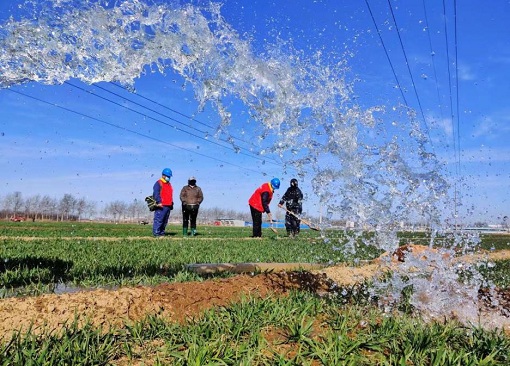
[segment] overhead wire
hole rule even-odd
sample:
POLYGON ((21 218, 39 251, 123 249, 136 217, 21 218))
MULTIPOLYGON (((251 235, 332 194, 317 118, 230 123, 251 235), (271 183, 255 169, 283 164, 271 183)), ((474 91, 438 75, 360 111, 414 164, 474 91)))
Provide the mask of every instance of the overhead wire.
POLYGON ((208 158, 218 162, 232 166, 240 169, 253 172, 264 175, 268 175, 267 174, 258 170, 251 169, 241 165, 236 164, 223 160, 219 159, 215 157, 200 153, 196 151, 187 149, 167 141, 150 136, 133 130, 95 117, 77 111, 70 108, 65 107, 52 102, 47 101, 37 97, 9 88, 8 90, 12 92, 37 101, 63 110, 95 121, 109 126, 118 129, 158 142, 174 147, 178 149, 184 150, 193 154, 208 158))
MULTIPOLYGON (((263 158, 252 153, 248 154, 239 150, 237 151, 233 150, 232 146, 226 146, 219 143, 183 129, 174 125, 172 125, 159 119, 139 111, 95 93, 91 91, 74 84, 67 81, 66 80, 65 84, 87 93, 106 101, 120 107, 147 118, 183 133, 187 134, 201 140, 205 141, 209 143, 234 152, 243 155, 265 162, 267 159, 263 158)), ((182 123, 169 116, 163 115, 164 117, 177 122, 182 123)), ((145 108, 151 110, 151 111, 161 115, 160 113, 144 106, 141 107, 145 108)), ((140 106, 140 104, 129 100, 131 102, 135 104, 140 106)), ((118 96, 126 100, 126 97, 118 96)))
POLYGON ((409 105, 405 96, 398 78, 394 67, 383 39, 382 40, 381 32, 378 26, 369 3, 368 0, 365 0, 368 9, 373 23, 382 46, 391 69, 399 90, 403 100, 407 108, 409 108, 409 105))
MULTIPOLYGON (((448 78, 448 84, 450 108, 450 121, 452 126, 453 136, 452 135, 454 149, 455 161, 455 169, 456 179, 454 179, 454 208, 455 228, 458 227, 457 223, 459 200, 461 194, 458 181, 460 176, 460 167, 461 163, 460 154, 460 107, 458 65, 458 58, 457 5, 457 1, 454 0, 454 18, 455 40, 454 39, 455 59, 456 101, 456 108, 454 109, 453 101, 452 78, 450 66, 450 42, 448 37, 447 16, 445 0, 443 0, 443 15, 448 78)), ((414 81, 396 20, 390 0, 388 0, 394 23, 397 28, 397 32, 408 70, 423 119, 429 136, 429 140, 434 148, 430 136, 428 127, 414 81)), ((367 6, 381 43, 406 106, 409 106, 403 92, 392 62, 376 22, 368 0, 364 0, 367 6)), ((433 59, 434 69, 434 73, 438 98, 440 101, 440 96, 435 63, 433 59)), ((429 45, 432 50, 432 45, 429 33, 429 45)), ((423 3, 426 18, 426 8, 425 3, 423 3)), ((441 106, 441 114, 443 114, 441 106)))
MULTIPOLYGON (((137 92, 136 93, 131 91, 127 88, 123 86, 113 82, 110 82, 110 84, 125 91, 127 91, 134 95, 135 95, 145 100, 155 104, 170 111, 188 119, 211 129, 215 129, 215 127, 205 123, 201 121, 183 113, 173 108, 171 108, 165 105, 143 95, 137 92)), ((246 141, 242 140, 240 140, 244 142, 246 141)))
POLYGON ((443 118, 443 109, 441 101, 439 86, 438 76, 437 72, 437 68, 435 60, 435 53, 433 50, 432 42, 429 25, 427 9, 426 5, 425 0, 422 0, 422 1, 424 12, 427 35, 429 43, 429 47, 433 68, 434 77, 436 88, 438 103, 438 105, 440 109, 440 117, 443 118))
MULTIPOLYGON (((216 127, 205 123, 191 116, 185 114, 179 111, 174 108, 171 108, 153 99, 147 97, 137 92, 133 92, 126 88, 114 82, 110 82, 109 84, 128 92, 133 95, 152 103, 172 112, 181 116, 189 120, 197 123, 212 130, 216 130, 216 127)), ((128 98, 119 95, 96 84, 94 86, 108 92, 130 101, 138 105, 141 105, 128 98)), ((255 147, 255 145, 251 142, 238 137, 230 136, 234 139, 255 147)), ((192 128, 203 133, 207 133, 206 131, 202 131, 195 128, 192 128)), ((179 123, 189 126, 179 121, 175 120, 179 123)), ((143 107, 148 109, 152 111, 149 107, 143 107)), ((222 141, 229 142, 225 140, 221 139, 222 141)), ((164 115, 169 118, 168 116, 164 115)))
MULTIPOLYGON (((458 211, 458 201, 459 197, 458 186, 458 181, 460 174, 460 148, 456 136, 458 136, 458 125, 455 127, 454 120, 453 95, 452 88, 452 77, 450 67, 450 59, 448 29, 447 24, 446 7, 445 0, 443 0, 443 17, 444 25, 445 41, 445 45, 447 57, 447 65, 448 79, 449 91, 450 113, 450 120, 452 128, 453 134, 452 138, 453 140, 454 152, 456 164, 455 165, 455 169, 456 179, 454 179, 454 217, 457 221, 458 211)), ((455 222, 455 227, 457 227, 457 222, 455 222)), ((456 28, 456 21, 455 26, 456 28)))
POLYGON ((446 12, 446 7, 445 0, 443 0, 443 16, 444 24, 445 44, 447 63, 448 82, 449 90, 450 115, 450 121, 452 126, 453 136, 453 142, 456 161, 457 159, 457 146, 455 137, 456 129, 454 123, 453 124, 454 118, 454 114, 452 94, 452 84, 451 80, 452 78, 450 68, 450 61, 449 44, 448 31, 446 19, 447 19, 446 12))
MULTIPOLYGON (((142 94, 134 92, 123 86, 113 82, 110 82, 110 84, 142 99, 152 103, 189 120, 195 122, 212 130, 216 130, 216 127, 203 122, 197 119, 192 116, 186 114, 179 111, 174 108, 171 108, 153 99, 147 97, 142 94)), ((250 146, 257 148, 257 147, 253 142, 245 140, 236 136, 228 135, 234 140, 240 141, 250 146)), ((135 102, 130 99, 121 96, 105 88, 95 85, 97 87, 108 92, 130 101, 135 102)), ((276 165, 281 163, 275 159, 270 158, 269 156, 264 159, 267 161, 274 162, 276 165)), ((231 142, 224 139, 219 139, 230 144, 231 142)), ((237 145, 236 147, 241 148, 241 147, 237 145)), ((204 134, 208 132, 203 131, 204 134)), ((150 110, 150 108, 144 107, 150 110)))
POLYGON ((458 41, 457 22, 457 2, 458 1, 454 0, 454 28, 455 32, 454 35, 455 39, 454 43, 455 47, 455 69, 456 75, 455 79, 456 83, 456 104, 457 136, 457 144, 459 152, 458 156, 458 160, 459 168, 460 170, 460 154, 461 150, 460 139, 460 112, 459 83, 459 79, 458 56, 458 44, 457 39, 458 41))
MULTIPOLYGON (((457 124, 455 129, 454 122, 453 94, 452 90, 451 75, 449 60, 450 60, 449 49, 448 31, 446 23, 446 8, 445 1, 443 0, 443 12, 447 58, 447 63, 449 90, 451 117, 451 121, 453 134, 456 171, 457 179, 455 180, 454 195, 454 209, 455 217, 457 217, 457 213, 459 194, 457 184, 458 177, 460 174, 460 139, 459 104, 458 69, 457 25, 457 5, 456 0, 454 0, 455 37, 455 61, 456 81, 457 85, 456 90, 456 96, 457 124)), ((403 54, 405 59, 408 72, 412 82, 414 91, 427 132, 429 140, 434 148, 430 135, 428 126, 414 80, 400 32, 390 0, 387 0, 396 29, 403 54)), ((369 8, 372 19, 378 31, 381 42, 383 42, 368 2, 368 0, 364 0, 369 8)), ((435 62, 434 64, 434 72, 436 80, 436 87, 439 100, 440 99, 435 62)), ((429 45, 432 49, 430 37, 429 33, 429 45)), ((389 61, 389 57, 385 46, 384 48, 389 61)), ((424 3, 425 17, 426 15, 426 7, 424 3)), ((391 66, 394 74, 395 74, 394 67, 391 66)))
MULTIPOLYGON (((458 1, 454 0, 454 34, 455 56, 455 71, 456 93, 456 110, 457 132, 457 151, 458 149, 457 158, 458 175, 460 176, 461 164, 461 155, 460 132, 460 109, 459 86, 459 80, 458 57, 458 50, 457 13, 457 2, 458 1)), ((462 195, 460 183, 458 188, 459 192, 459 200, 462 195)), ((460 202, 455 202, 456 206, 455 211, 457 217, 457 207, 460 202)))
MULTIPOLYGON (((106 92, 110 94, 112 94, 131 103, 148 110, 149 111, 165 118, 167 118, 179 124, 187 127, 198 132, 206 134, 207 132, 205 131, 189 125, 178 120, 172 117, 168 116, 140 103, 133 101, 133 100, 120 95, 120 94, 113 92, 101 86, 96 84, 92 84, 93 87, 97 88, 106 92)), ((90 91, 86 91, 88 92, 96 96, 98 96, 96 94, 90 91)), ((74 86, 68 82, 65 83, 74 86)))
POLYGON ((433 148, 433 143, 430 134, 429 127, 426 120, 423 110, 420 98, 419 97, 413 75, 411 71, 409 61, 407 55, 400 32, 392 6, 390 0, 387 0, 389 6, 393 21, 395 25, 402 52, 404 56, 406 65, 411 81, 414 92, 425 127, 429 140, 433 148))

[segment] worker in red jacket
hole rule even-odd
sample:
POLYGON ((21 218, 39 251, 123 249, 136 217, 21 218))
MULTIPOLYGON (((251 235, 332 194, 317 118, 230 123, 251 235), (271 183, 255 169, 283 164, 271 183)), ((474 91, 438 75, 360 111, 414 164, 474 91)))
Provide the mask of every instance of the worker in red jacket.
POLYGON ((166 228, 170 215, 171 210, 173 209, 173 188, 170 182, 172 175, 171 169, 165 168, 162 172, 162 177, 156 181, 153 187, 153 196, 156 202, 154 214, 153 229, 153 233, 154 237, 164 237, 166 228))
POLYGON ((279 189, 280 185, 280 180, 277 178, 273 178, 270 182, 262 184, 259 188, 257 188, 250 198, 248 203, 250 207, 253 224, 253 233, 252 237, 256 238, 260 238, 262 235, 262 214, 265 212, 267 215, 268 221, 272 222, 272 216, 270 210, 269 205, 272 199, 274 190, 279 189))

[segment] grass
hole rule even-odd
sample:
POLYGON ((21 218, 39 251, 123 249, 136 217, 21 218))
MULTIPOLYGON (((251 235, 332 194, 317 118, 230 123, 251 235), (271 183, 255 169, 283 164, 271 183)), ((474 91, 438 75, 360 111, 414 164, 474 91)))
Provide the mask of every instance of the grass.
MULTIPOLYGON (((199 228, 199 236, 192 238, 183 238, 180 234, 180 226, 169 226, 169 237, 157 240, 151 237, 151 227, 135 224, 122 224, 51 222, 26 222, 22 223, 0 222, 1 241, 0 252, 0 286, 3 296, 39 294, 53 291, 58 283, 86 287, 135 285, 140 284, 152 285, 164 282, 198 280, 203 278, 186 270, 188 264, 201 263, 280 262, 335 263, 376 258, 382 252, 368 244, 374 238, 370 233, 348 236, 342 231, 327 232, 325 237, 311 230, 303 230, 299 239, 291 240, 284 237, 285 232, 282 228, 278 236, 267 230, 262 240, 255 241, 248 239, 251 233, 250 228, 204 226, 199 228), (354 252, 343 250, 347 246, 354 247, 354 252), (352 237, 357 239, 353 244, 352 237)), ((480 247, 493 250, 508 249, 510 236, 500 235, 483 235, 480 247)), ((487 275, 501 286, 507 286, 510 281, 507 276, 508 264, 501 261, 501 265, 486 271, 487 275)), ((431 242, 426 233, 398 233, 401 244, 431 242)))
MULTIPOLYGON (((224 307, 214 308, 183 324, 172 323, 157 317, 150 317, 125 327, 107 329, 69 324, 52 333, 35 334, 32 330, 14 336, 0 346, 0 365, 124 365, 128 364, 179 365, 503 365, 510 364, 510 338, 498 330, 490 331, 474 327, 466 327, 453 321, 426 324, 406 311, 388 315, 376 307, 359 289, 346 288, 337 290, 343 296, 322 298, 307 292, 295 292, 284 298, 269 297, 262 299, 246 298, 241 302, 224 307)), ((151 238, 150 227, 132 224, 60 223, 18 223, 0 222, 0 284, 5 294, 23 296, 53 291, 59 282, 81 286, 117 286, 175 281, 198 281, 204 278, 185 270, 185 264, 211 262, 340 262, 353 260, 353 255, 342 252, 343 245, 354 245, 342 232, 329 233, 326 239, 312 231, 304 231, 298 240, 283 239, 283 229, 278 237, 268 231, 262 240, 249 240, 250 228, 201 227, 196 238, 184 238, 176 234, 164 239, 151 238)), ((500 287, 508 287, 509 261, 498 261, 494 265, 482 267, 482 273, 500 287)), ((490 250, 508 249, 509 235, 482 235, 480 247, 490 250)), ((381 253, 360 239, 370 238, 370 234, 362 234, 354 244, 359 259, 373 259, 381 253)), ((424 244, 431 240, 423 233, 398 233, 402 245, 410 242, 424 244)), ((170 232, 179 233, 179 226, 170 226, 170 232)))
POLYGON ((426 324, 407 315, 389 316, 374 308, 342 304, 333 299, 324 299, 305 292, 295 292, 284 298, 246 299, 230 306, 211 309, 200 316, 183 324, 171 323, 157 317, 150 317, 122 329, 96 329, 88 325, 79 328, 75 323, 63 328, 60 333, 35 336, 30 332, 14 337, 0 348, 2 364, 16 365, 41 364, 62 365, 81 364, 85 365, 128 364, 181 365, 435 365, 506 365, 510 360, 510 339, 498 331, 486 331, 478 328, 468 329, 454 322, 426 324))
MULTIPOLYGON (((177 226, 170 227, 168 231, 173 234, 164 239, 152 239, 150 228, 134 224, 128 225, 77 223, 0 223, 4 235, 0 249, 0 286, 6 289, 18 288, 19 295, 28 294, 19 288, 28 288, 37 292, 38 287, 33 284, 40 284, 40 291, 47 289, 49 284, 66 283, 78 286, 115 286, 141 284, 154 284, 163 282, 201 279, 186 271, 187 264, 227 262, 231 263, 250 262, 310 262, 315 263, 342 262, 348 260, 347 256, 324 241, 316 232, 304 230, 297 241, 283 238, 284 230, 281 237, 268 231, 262 240, 249 239, 250 228, 201 227, 197 237, 185 238, 176 234, 181 229, 177 226), (102 236, 114 232, 119 236, 102 236)), ((366 247, 363 259, 375 258, 379 254, 374 248, 366 247)), ((341 245, 340 237, 336 242, 341 245)))

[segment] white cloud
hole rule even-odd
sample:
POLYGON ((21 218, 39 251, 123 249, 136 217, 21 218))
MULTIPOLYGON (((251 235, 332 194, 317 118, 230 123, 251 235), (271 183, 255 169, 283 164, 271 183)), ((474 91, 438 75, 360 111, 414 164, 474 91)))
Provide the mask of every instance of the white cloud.
MULTIPOLYGON (((32 137, 11 137, 3 136, 0 148, 0 154, 4 159, 27 158, 35 159, 39 158, 58 157, 74 157, 86 159, 109 156, 128 155, 144 155, 151 151, 161 151, 161 147, 165 146, 163 143, 155 142, 148 143, 145 139, 142 140, 138 139, 117 144, 92 142, 91 139, 68 139, 61 140, 51 139, 42 140, 32 137)), ((168 142, 172 145, 168 145, 163 149, 166 151, 176 150, 189 151, 199 151, 196 147, 203 144, 188 142, 168 142)))
POLYGON ((470 66, 466 65, 460 65, 459 63, 458 72, 459 80, 464 81, 471 81, 476 79, 476 76, 472 70, 470 66))
POLYGON ((432 128, 434 130, 439 131, 441 135, 446 135, 447 138, 451 138, 453 135, 453 128, 451 119, 445 118, 439 118, 427 117, 428 123, 432 128))
POLYGON ((481 119, 479 124, 477 124, 472 134, 474 138, 478 138, 489 135, 492 133, 495 124, 493 119, 491 117, 488 117, 481 119))
POLYGON ((478 138, 483 137, 490 138, 501 137, 502 134, 510 132, 510 112, 506 111, 499 111, 492 115, 481 118, 477 124, 472 134, 474 138, 478 138))
POLYGON ((460 162, 461 170, 466 164, 470 164, 470 169, 471 171, 476 164, 479 164, 478 168, 480 173, 484 172, 487 165, 501 163, 510 163, 510 146, 497 147, 490 147, 483 145, 476 148, 465 148, 461 147, 460 157, 456 155, 453 150, 453 147, 449 149, 437 150, 436 152, 438 159, 446 164, 457 164, 460 162))
POLYGON ((0 153, 5 159, 14 158, 26 158, 55 157, 71 157, 90 158, 108 155, 131 154, 140 154, 143 150, 138 147, 108 144, 103 144, 91 142, 87 140, 74 140, 52 141, 48 140, 44 141, 40 141, 31 137, 22 137, 5 141, 0 147, 0 153))
POLYGON ((472 163, 506 163, 510 162, 510 147, 495 148, 491 148, 483 146, 477 149, 463 149, 461 155, 461 162, 472 163))

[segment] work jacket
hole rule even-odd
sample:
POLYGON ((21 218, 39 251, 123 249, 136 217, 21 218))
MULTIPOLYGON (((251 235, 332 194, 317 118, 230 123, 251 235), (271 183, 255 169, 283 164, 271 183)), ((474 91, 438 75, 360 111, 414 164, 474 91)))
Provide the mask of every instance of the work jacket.
POLYGON ((249 205, 255 209, 260 212, 270 213, 269 205, 273 196, 273 191, 272 187, 270 183, 265 183, 258 187, 252 195, 249 200, 249 205))
POLYGON ((286 208, 291 211, 295 213, 302 214, 302 205, 303 195, 301 190, 297 187, 289 187, 285 193, 281 198, 279 204, 282 205, 285 201, 286 205, 286 208))
POLYGON ((180 199, 182 203, 183 204, 192 205, 201 204, 203 200, 203 193, 200 187, 196 186, 185 185, 182 189, 180 193, 180 199))

